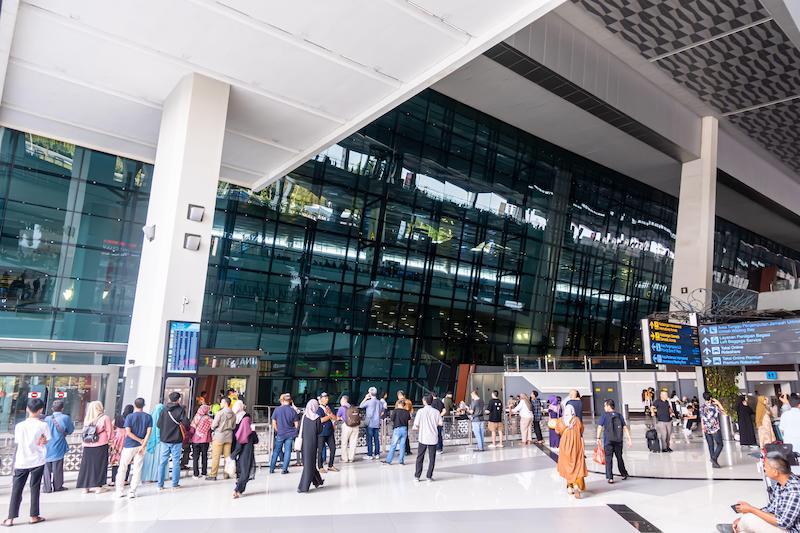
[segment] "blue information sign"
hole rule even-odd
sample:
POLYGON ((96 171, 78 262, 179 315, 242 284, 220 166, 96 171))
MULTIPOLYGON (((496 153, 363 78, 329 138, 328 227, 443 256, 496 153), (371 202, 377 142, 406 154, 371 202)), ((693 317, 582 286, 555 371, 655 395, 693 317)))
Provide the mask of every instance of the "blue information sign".
POLYGON ((643 320, 643 337, 644 349, 647 362, 654 364, 664 364, 688 366, 700 366, 701 358, 697 328, 687 325, 654 320, 643 320))
POLYGON ((701 325, 699 329, 700 333, 701 351, 703 358, 703 366, 725 366, 791 364, 800 362, 800 318, 767 321, 701 325))
POLYGON ((197 372, 199 356, 199 344, 200 324, 192 322, 184 322, 170 321, 169 324, 167 354, 167 373, 176 374, 192 374, 197 372))

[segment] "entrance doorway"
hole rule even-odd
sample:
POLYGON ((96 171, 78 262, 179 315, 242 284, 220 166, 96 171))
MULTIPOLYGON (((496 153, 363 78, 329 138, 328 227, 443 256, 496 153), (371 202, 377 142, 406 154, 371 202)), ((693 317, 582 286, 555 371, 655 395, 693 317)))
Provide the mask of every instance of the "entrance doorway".
POLYGON ((593 382, 593 393, 594 411, 597 416, 600 416, 604 411, 604 402, 609 399, 614 401, 617 409, 621 411, 621 407, 617 382, 593 382))
MULTIPOLYGON (((52 403, 58 399, 64 402, 64 413, 70 416, 80 428, 88 403, 95 400, 106 402, 106 395, 108 388, 108 374, 91 374, 87 375, 19 373, 10 375, 0 375, 0 434, 13 432, 14 426, 26 418, 26 408, 28 400, 38 398, 44 401, 46 413, 52 412, 52 403)), ((113 412, 114 405, 106 405, 106 412, 113 412)), ((116 381, 113 387, 116 391, 116 381)))

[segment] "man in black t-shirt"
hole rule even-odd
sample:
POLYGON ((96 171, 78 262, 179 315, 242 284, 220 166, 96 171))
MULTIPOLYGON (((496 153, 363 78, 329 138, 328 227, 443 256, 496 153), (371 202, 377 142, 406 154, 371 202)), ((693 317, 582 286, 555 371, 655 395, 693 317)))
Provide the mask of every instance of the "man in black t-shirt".
POLYGON ((674 416, 670 402, 668 400, 668 391, 662 390, 660 394, 660 398, 654 402, 651 412, 656 419, 656 428, 663 452, 672 452, 670 444, 672 429, 672 420, 674 416))
MULTIPOLYGON (((444 402, 433 392, 433 401, 431 407, 440 412, 443 417, 447 414, 447 411, 444 402)), ((438 432, 437 453, 443 453, 443 426, 439 425, 438 428, 438 432)))
POLYGON ((492 438, 491 448, 497 447, 496 440, 496 436, 499 432, 499 447, 504 447, 503 440, 504 429, 503 418, 503 406, 502 402, 499 398, 499 392, 496 390, 492 392, 492 397, 487 406, 489 412, 488 419, 488 429, 490 430, 492 438))

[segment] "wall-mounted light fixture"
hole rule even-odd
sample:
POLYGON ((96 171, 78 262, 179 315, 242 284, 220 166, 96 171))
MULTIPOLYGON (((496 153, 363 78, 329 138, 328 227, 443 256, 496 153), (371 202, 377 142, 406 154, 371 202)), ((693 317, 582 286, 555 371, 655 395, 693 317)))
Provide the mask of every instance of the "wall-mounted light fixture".
POLYGON ((202 222, 204 216, 205 208, 199 205, 189 204, 187 214, 187 219, 191 221, 202 222))
POLYGON ((195 251, 199 250, 201 242, 201 236, 199 235, 186 233, 184 237, 184 242, 183 247, 188 250, 195 251))

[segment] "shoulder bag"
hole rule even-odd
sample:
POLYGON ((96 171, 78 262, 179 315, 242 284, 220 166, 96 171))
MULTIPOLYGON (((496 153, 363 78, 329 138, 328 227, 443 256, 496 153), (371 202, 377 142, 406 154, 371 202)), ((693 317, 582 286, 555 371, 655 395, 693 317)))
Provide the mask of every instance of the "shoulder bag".
POLYGON ((303 425, 306 417, 304 415, 300 425, 298 435, 295 439, 293 447, 294 451, 298 452, 302 450, 303 438, 303 425))
POLYGON ((182 439, 182 441, 186 441, 186 430, 182 424, 175 420, 175 419, 169 410, 167 410, 168 415, 173 422, 177 425, 180 431, 182 439))

